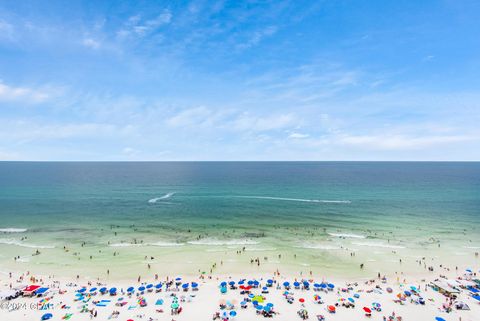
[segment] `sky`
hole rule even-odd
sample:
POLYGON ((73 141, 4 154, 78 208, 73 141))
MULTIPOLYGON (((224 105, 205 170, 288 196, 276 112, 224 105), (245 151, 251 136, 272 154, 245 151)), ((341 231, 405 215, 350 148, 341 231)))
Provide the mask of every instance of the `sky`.
POLYGON ((480 2, 464 0, 408 1, 303 1, 299 0, 253 1, 7 1, 0 1, 0 160, 147 160, 207 160, 480 160, 480 2))

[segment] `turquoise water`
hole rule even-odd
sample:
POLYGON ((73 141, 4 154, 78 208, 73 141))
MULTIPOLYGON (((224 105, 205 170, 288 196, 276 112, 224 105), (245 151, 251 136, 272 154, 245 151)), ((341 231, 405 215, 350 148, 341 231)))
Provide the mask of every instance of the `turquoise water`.
POLYGON ((419 256, 435 252, 436 257, 457 255, 468 263, 480 241, 480 163, 380 162, 202 162, 168 163, 24 162, 2 162, 0 166, 0 266, 3 270, 20 269, 71 271, 96 275, 113 264, 123 273, 133 265, 146 266, 145 255, 157 257, 151 262, 156 268, 174 261, 178 270, 193 273, 198 269, 207 270, 214 261, 225 260, 223 269, 250 268, 249 261, 252 256, 270 257, 259 269, 284 267, 290 270, 317 270, 343 269, 346 273, 356 268, 361 260, 372 262, 372 270, 394 263, 392 251, 419 256), (235 251, 247 247, 247 254, 238 256, 235 251), (358 258, 352 260, 349 254, 353 251, 359 252, 358 258), (22 257, 17 263, 11 259, 16 254, 22 257), (38 247, 42 255, 31 256, 38 247), (120 252, 120 256, 111 257, 113 252, 120 252), (63 246, 71 250, 65 253, 63 246))

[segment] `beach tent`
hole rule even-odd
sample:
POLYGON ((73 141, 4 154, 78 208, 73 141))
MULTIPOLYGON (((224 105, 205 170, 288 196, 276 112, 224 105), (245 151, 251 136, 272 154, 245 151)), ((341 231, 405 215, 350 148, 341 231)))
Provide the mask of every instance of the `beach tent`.
POLYGON ((24 297, 25 296, 32 296, 36 290, 37 290, 41 287, 37 285, 29 285, 31 286, 27 286, 22 292, 24 297))
POLYGON ((49 288, 43 287, 41 288, 40 288, 35 291, 35 295, 40 296, 45 295, 49 290, 49 288))

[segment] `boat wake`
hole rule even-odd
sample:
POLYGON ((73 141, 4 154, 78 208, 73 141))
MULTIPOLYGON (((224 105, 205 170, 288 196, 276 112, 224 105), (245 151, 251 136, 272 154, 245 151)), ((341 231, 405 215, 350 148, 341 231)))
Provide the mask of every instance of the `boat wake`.
POLYGON ((173 192, 169 193, 168 193, 160 197, 150 199, 149 201, 148 199, 148 203, 153 204, 158 202, 159 201, 168 199, 172 197, 175 193, 173 192))
POLYGON ((299 202, 320 203, 330 203, 337 204, 335 203, 344 204, 348 204, 352 202, 349 200, 326 200, 310 199, 290 198, 277 197, 263 196, 236 196, 234 197, 243 198, 256 199, 273 200, 286 201, 299 202))

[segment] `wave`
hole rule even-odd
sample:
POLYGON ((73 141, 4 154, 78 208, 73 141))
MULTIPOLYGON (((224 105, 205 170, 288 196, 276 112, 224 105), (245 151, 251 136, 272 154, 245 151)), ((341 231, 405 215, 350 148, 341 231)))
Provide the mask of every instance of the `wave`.
POLYGON ((478 246, 465 246, 462 248, 469 249, 480 249, 480 247, 478 246))
POLYGON ((156 242, 152 243, 148 243, 147 245, 151 246, 168 247, 173 247, 182 246, 185 244, 183 243, 165 242, 156 242))
POLYGON ((217 246, 228 245, 254 245, 259 244, 259 242, 248 240, 227 240, 207 239, 202 239, 204 240, 191 241, 187 242, 188 244, 195 245, 213 245, 217 246))
POLYGON ((352 202, 349 200, 326 200, 310 199, 290 198, 279 197, 261 196, 236 196, 234 197, 243 198, 257 199, 274 200, 287 201, 300 202, 321 203, 333 203, 348 204, 352 202))
POLYGON ((406 247, 398 245, 393 245, 381 243, 376 243, 356 242, 351 243, 357 245, 361 246, 374 247, 384 248, 399 249, 403 249, 406 247))
POLYGON ((357 238, 362 239, 366 238, 365 236, 361 235, 354 234, 342 233, 329 233, 327 234, 334 237, 345 238, 357 238))
POLYGON ((158 241, 160 242, 146 243, 115 243, 108 245, 111 247, 135 247, 148 246, 167 247, 171 247, 182 246, 185 244, 184 243, 164 242, 158 241))
POLYGON ((3 233, 22 233, 27 231, 27 229, 21 228, 0 228, 0 232, 3 233))
POLYGON ((42 249, 51 249, 55 248, 55 246, 45 245, 40 245, 25 243, 20 242, 20 241, 9 239, 0 239, 0 244, 11 245, 12 245, 29 248, 42 249))
POLYGON ((300 246, 298 246, 299 248, 310 249, 329 250, 340 250, 341 248, 337 246, 328 245, 320 244, 304 244, 300 246))
POLYGON ((147 200, 149 201, 147 202, 152 204, 158 202, 159 200, 163 200, 168 199, 174 195, 175 193, 176 192, 172 192, 168 193, 160 197, 149 199, 151 200, 147 200))

